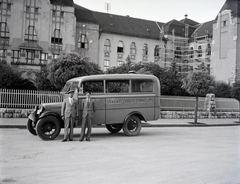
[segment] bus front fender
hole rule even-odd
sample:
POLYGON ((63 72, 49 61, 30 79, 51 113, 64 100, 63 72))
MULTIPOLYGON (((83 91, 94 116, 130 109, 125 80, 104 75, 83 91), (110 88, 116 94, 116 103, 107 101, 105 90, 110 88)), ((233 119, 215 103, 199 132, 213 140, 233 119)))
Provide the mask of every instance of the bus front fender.
POLYGON ((53 116, 57 118, 59 121, 62 129, 64 126, 64 122, 60 116, 56 113, 55 112, 45 111, 47 112, 43 112, 38 119, 39 120, 45 117, 49 116, 53 116))

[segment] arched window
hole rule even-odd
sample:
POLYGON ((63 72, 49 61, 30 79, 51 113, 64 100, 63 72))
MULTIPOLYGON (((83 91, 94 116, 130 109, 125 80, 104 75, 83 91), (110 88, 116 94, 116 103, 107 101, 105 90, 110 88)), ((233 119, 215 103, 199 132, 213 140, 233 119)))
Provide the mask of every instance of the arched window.
POLYGON ((0 25, 0 37, 3 38, 9 38, 9 29, 7 25, 7 23, 3 22, 1 22, 0 25))
POLYGON ((154 49, 154 56, 159 56, 160 54, 160 49, 159 45, 156 45, 154 49))
POLYGON ((202 57, 202 47, 200 46, 198 46, 198 57, 202 57))
POLYGON ((119 41, 117 48, 117 52, 119 53, 123 53, 123 49, 124 51, 123 47, 124 49, 123 42, 121 41, 119 41))
POLYGON ((60 29, 54 29, 53 34, 51 39, 51 43, 54 44, 62 44, 62 39, 60 31, 60 29))
POLYGON ((148 45, 145 43, 143 47, 143 55, 148 55, 148 45))
POLYGON ((106 52, 110 52, 111 44, 110 45, 110 40, 108 39, 106 39, 104 43, 104 51, 106 52))
POLYGON ((87 38, 85 34, 81 34, 78 41, 78 48, 88 49, 88 42, 87 38))
POLYGON ((130 46, 130 54, 132 55, 136 55, 136 47, 135 42, 132 42, 130 46))
POLYGON ((37 36, 34 26, 28 26, 28 27, 25 33, 25 41, 37 41, 37 36))

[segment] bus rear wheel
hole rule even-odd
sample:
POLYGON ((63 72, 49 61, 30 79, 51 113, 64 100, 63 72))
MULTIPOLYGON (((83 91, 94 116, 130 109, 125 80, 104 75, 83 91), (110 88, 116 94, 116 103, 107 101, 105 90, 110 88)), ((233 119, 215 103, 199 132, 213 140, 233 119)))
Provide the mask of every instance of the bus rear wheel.
POLYGON ((106 126, 107 130, 112 133, 118 133, 122 128, 122 124, 109 124, 107 125, 106 126))
POLYGON ((131 136, 135 136, 139 134, 141 130, 142 125, 141 122, 140 118, 134 115, 133 115, 129 117, 128 117, 126 121, 124 122, 123 126, 123 130, 126 135, 131 136))

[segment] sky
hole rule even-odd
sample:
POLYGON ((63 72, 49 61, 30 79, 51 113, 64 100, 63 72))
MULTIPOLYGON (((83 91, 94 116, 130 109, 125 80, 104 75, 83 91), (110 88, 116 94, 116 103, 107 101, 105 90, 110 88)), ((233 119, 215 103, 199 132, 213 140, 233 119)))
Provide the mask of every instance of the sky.
POLYGON ((124 16, 129 15, 130 17, 161 22, 164 23, 168 22, 174 19, 179 20, 183 19, 186 17, 183 15, 187 14, 189 19, 191 19, 199 23, 203 23, 215 19, 226 0, 74 0, 74 3, 91 10, 101 12, 107 13, 106 3, 110 3, 110 8, 109 13, 112 14, 120 15, 124 16))

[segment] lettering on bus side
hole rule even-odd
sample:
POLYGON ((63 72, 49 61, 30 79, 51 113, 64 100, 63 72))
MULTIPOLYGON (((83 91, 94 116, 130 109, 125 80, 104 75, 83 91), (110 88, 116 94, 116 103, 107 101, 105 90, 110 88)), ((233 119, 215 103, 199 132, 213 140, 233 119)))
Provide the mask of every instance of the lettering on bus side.
POLYGON ((117 98, 110 98, 106 100, 106 104, 130 104, 145 103, 154 103, 154 98, 123 98, 125 99, 117 98))

